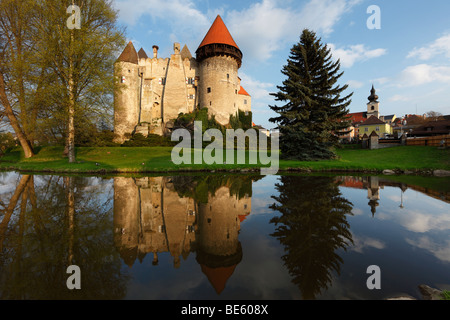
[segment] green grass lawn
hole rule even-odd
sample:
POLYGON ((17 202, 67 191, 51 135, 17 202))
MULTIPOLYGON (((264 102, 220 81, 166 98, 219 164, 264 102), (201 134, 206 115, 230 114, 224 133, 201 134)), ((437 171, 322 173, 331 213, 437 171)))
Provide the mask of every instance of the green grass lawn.
MULTIPOLYGON (((67 159, 62 157, 63 147, 44 147, 37 150, 36 156, 30 159, 25 159, 20 147, 10 151, 0 158, 0 169, 7 170, 17 170, 35 172, 85 173, 98 172, 167 172, 181 170, 209 170, 246 169, 257 168, 262 165, 224 164, 220 165, 194 164, 175 165, 171 160, 172 147, 132 147, 76 148, 77 163, 69 164, 67 159)), ((428 170, 439 169, 450 170, 450 150, 440 150, 435 147, 411 146, 407 147, 398 147, 376 150, 346 149, 337 149, 338 160, 326 160, 309 162, 280 160, 279 166, 280 170, 295 169, 309 169, 315 171, 360 171, 364 170, 373 171, 380 171, 385 169, 414 170, 428 170)))

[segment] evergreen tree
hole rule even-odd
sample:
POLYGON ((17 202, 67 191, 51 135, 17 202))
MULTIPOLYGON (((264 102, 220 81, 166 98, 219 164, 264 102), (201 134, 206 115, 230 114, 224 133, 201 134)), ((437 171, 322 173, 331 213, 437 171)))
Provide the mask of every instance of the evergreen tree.
POLYGON ((283 106, 270 106, 279 116, 270 119, 271 122, 277 123, 280 130, 280 143, 281 157, 287 159, 310 160, 331 158, 335 156, 333 149, 337 144, 339 139, 337 135, 339 131, 348 127, 349 123, 346 119, 348 112, 347 106, 351 103, 350 99, 353 93, 343 97, 341 95, 348 85, 341 86, 336 85, 343 72, 339 73, 340 61, 333 61, 330 49, 311 31, 305 28, 300 38, 300 42, 294 45, 291 50, 287 65, 283 67, 282 72, 287 77, 282 86, 276 86, 281 91, 272 94, 276 101, 286 102, 283 106))

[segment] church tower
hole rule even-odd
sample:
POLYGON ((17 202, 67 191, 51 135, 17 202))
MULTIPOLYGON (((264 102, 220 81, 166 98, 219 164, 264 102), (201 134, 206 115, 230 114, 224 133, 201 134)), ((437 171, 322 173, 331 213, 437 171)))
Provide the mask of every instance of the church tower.
POLYGON ((242 62, 242 53, 230 34, 219 14, 196 51, 196 59, 199 64, 199 80, 198 93, 200 109, 206 107, 210 116, 214 115, 217 122, 223 125, 229 124, 230 116, 238 114, 238 93, 240 89, 238 75, 238 71, 242 62))
POLYGON ((378 97, 376 94, 376 92, 373 85, 372 84, 371 94, 368 98, 369 102, 367 105, 367 118, 370 118, 372 115, 378 118, 380 118, 379 108, 379 104, 378 97))

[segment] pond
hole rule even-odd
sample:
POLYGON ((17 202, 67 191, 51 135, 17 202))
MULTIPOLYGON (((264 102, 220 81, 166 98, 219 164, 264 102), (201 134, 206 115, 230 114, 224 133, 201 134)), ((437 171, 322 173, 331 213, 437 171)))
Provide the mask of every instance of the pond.
POLYGON ((420 299, 419 285, 424 284, 442 290, 450 290, 450 178, 377 176, 301 175, 294 174, 271 176, 214 174, 171 176, 124 176, 104 177, 37 175, 2 172, 0 179, 0 299, 126 299, 175 300, 291 300, 302 299, 335 300, 378 300, 405 294, 420 299), (71 265, 79 266, 80 289, 68 289, 71 274, 67 269, 71 265), (377 266, 380 289, 368 287, 369 266, 377 266))

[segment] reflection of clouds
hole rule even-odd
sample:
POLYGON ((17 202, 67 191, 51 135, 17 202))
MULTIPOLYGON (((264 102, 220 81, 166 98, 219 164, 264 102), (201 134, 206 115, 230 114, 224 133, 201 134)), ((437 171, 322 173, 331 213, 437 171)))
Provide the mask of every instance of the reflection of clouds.
POLYGON ((390 194, 386 196, 386 198, 391 200, 395 202, 401 202, 401 196, 392 194, 390 194))
POLYGON ((445 243, 441 244, 433 242, 430 238, 426 236, 422 236, 416 240, 408 239, 406 239, 406 243, 407 242, 411 245, 415 246, 419 248, 424 249, 430 252, 436 257, 441 260, 444 261, 450 262, 450 240, 447 240, 445 243))
POLYGON ((5 195, 14 192, 20 179, 20 175, 14 172, 3 172, 5 173, 1 173, 0 180, 0 195, 5 195))
POLYGON ((408 230, 414 232, 422 233, 429 232, 435 230, 450 230, 450 214, 440 213, 432 214, 429 212, 422 212, 411 210, 407 210, 403 212, 396 212, 392 214, 381 214, 377 217, 384 220, 394 219, 394 220, 408 230))
POLYGON ((282 295, 291 299, 300 299, 298 288, 292 284, 292 279, 282 263, 280 249, 277 242, 273 239, 261 236, 255 236, 255 241, 251 241, 244 243, 247 245, 243 248, 244 254, 244 259, 238 266, 239 270, 229 282, 230 286, 234 286, 246 288, 246 290, 251 290, 253 295, 259 299, 274 299, 278 295, 282 295))
POLYGON ((392 188, 386 188, 383 193, 381 202, 382 208, 376 217, 381 220, 390 220, 400 225, 409 231, 421 233, 446 230, 450 229, 450 224, 449 205, 443 202, 416 191, 408 190, 403 194, 403 209, 399 209, 399 205, 401 200, 400 196, 396 194, 399 191, 392 188))
POLYGON ((352 236, 354 243, 354 244, 350 249, 359 253, 363 253, 364 249, 368 248, 383 249, 385 248, 385 243, 379 240, 372 238, 364 236, 357 236, 353 234, 352 236))
POLYGON ((352 210, 352 214, 355 216, 362 215, 364 214, 364 211, 361 209, 357 208, 353 208, 352 210))
POLYGON ((268 209, 270 205, 271 205, 275 203, 275 200, 269 197, 261 198, 256 198, 252 197, 252 203, 251 201, 252 210, 252 214, 265 213, 267 213, 267 210, 256 210, 259 209, 268 209))

